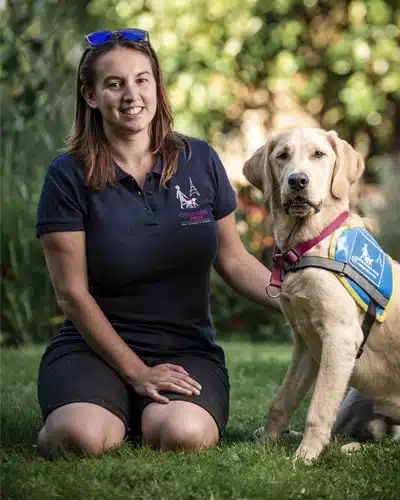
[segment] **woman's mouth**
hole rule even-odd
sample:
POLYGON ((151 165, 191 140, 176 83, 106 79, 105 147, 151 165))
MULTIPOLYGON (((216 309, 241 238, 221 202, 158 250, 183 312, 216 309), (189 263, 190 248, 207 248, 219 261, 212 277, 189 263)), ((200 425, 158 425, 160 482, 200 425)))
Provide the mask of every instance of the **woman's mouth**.
POLYGON ((132 107, 126 108, 121 110, 122 113, 127 115, 130 116, 135 116, 142 112, 142 110, 145 108, 138 106, 134 106, 136 107, 132 107))

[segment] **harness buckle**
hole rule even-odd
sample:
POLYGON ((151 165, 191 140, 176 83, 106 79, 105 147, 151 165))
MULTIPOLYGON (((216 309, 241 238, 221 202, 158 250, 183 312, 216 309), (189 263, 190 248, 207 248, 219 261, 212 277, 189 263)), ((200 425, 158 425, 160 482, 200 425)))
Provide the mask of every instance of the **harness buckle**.
POLYGON ((294 248, 290 249, 282 255, 283 267, 285 272, 287 272, 291 271, 295 269, 299 260, 300 260, 301 256, 294 248))

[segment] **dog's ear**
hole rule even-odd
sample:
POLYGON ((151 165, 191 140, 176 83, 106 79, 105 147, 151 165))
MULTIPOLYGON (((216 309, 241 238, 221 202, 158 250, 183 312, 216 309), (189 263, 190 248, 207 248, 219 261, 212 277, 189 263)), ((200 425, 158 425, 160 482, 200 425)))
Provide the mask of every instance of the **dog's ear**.
POLYGON ((266 140, 268 141, 254 153, 245 163, 243 169, 243 174, 250 183, 263 192, 265 200, 268 200, 272 194, 272 174, 269 159, 270 151, 271 153, 273 147, 276 143, 276 135, 266 140))
POLYGON ((345 140, 340 139, 334 131, 328 131, 328 139, 332 146, 336 154, 336 160, 333 173, 331 191, 334 197, 338 199, 341 199, 349 196, 351 186, 355 181, 361 177, 365 167, 364 162, 360 154, 349 144, 345 140))

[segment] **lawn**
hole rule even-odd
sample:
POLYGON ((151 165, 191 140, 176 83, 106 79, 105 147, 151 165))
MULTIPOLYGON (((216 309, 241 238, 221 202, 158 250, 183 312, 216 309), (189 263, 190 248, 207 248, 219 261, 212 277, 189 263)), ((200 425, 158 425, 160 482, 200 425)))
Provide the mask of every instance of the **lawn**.
MULTIPOLYGON (((384 441, 378 444, 364 445, 361 452, 351 455, 341 455, 339 442, 331 443, 319 461, 308 467, 298 463, 294 465, 291 458, 296 446, 295 442, 266 445, 251 441, 251 431, 262 424, 266 410, 284 375, 290 355, 290 346, 224 342, 231 380, 231 413, 226 435, 220 444, 213 449, 197 453, 161 453, 127 444, 101 457, 77 458, 70 456, 48 462, 37 455, 36 436, 41 424, 36 397, 36 379, 41 347, 29 347, 14 351, 2 348, 1 417, 1 498, 17 500, 52 499, 239 499, 391 499, 400 498, 400 442, 384 441)), ((294 427, 299 429, 303 427, 307 402, 295 414, 294 427)))

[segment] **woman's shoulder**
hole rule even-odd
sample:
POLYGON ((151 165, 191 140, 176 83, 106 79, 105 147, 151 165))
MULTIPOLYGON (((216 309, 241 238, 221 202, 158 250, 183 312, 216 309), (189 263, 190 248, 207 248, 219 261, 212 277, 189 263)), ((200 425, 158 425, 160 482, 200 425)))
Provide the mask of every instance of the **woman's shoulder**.
POLYGON ((78 164, 77 160, 72 154, 72 153, 68 151, 64 151, 57 156, 52 159, 49 165, 49 167, 56 169, 71 170, 82 168, 78 164))
POLYGON ((184 142, 188 143, 192 149, 205 150, 210 150, 211 147, 209 143, 204 139, 175 132, 176 136, 178 137, 184 142))
POLYGON ((175 134, 188 146, 189 152, 190 150, 189 156, 185 156, 189 159, 196 160, 209 160, 212 155, 216 154, 214 148, 204 139, 196 137, 186 135, 180 134, 175 134))
POLYGON ((48 167, 48 173, 53 176, 62 177, 76 178, 83 181, 84 175, 83 170, 79 163, 72 153, 68 151, 64 151, 66 152, 61 153, 52 160, 51 161, 48 167))

